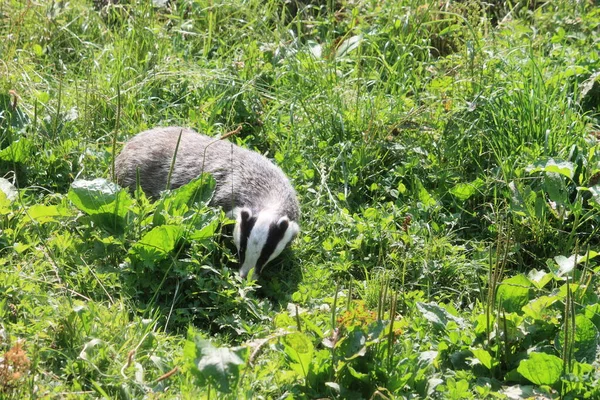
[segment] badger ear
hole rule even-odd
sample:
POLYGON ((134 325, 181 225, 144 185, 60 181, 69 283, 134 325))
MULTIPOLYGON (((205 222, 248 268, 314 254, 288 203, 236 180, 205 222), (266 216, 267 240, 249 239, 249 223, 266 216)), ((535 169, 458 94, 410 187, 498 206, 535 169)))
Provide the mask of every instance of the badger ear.
POLYGON ((236 220, 244 222, 246 222, 251 219, 252 215, 252 211, 248 208, 240 208, 235 210, 236 215, 236 220))
POLYGON ((289 223, 290 222, 287 216, 284 216, 279 219, 277 223, 277 226, 281 232, 284 232, 288 229, 289 223))
POLYGON ((295 222, 294 221, 290 221, 290 226, 288 229, 291 234, 291 240, 295 239, 299 233, 300 229, 299 225, 295 222))
POLYGON ((281 232, 285 234, 286 237, 289 237, 289 240, 293 240, 299 232, 299 228, 298 224, 294 221, 290 221, 288 217, 284 216, 284 217, 280 218, 277 224, 281 232))

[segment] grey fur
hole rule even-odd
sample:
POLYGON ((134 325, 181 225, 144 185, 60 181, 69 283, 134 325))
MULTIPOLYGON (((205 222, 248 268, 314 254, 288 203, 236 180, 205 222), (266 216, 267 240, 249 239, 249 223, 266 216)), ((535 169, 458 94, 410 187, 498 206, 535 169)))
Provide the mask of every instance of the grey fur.
POLYGON ((291 221, 299 221, 300 209, 296 194, 288 179, 280 169, 265 157, 257 153, 240 147, 228 141, 207 137, 187 128, 175 127, 159 127, 139 133, 127 143, 115 161, 115 173, 117 181, 121 186, 135 189, 139 170, 140 184, 146 194, 155 198, 166 188, 168 176, 179 135, 182 134, 171 178, 171 188, 176 188, 187 183, 204 172, 212 174, 217 182, 211 204, 222 207, 225 211, 233 214, 236 209, 247 208, 255 215, 267 211, 273 218, 275 224, 278 217, 286 217, 291 221))

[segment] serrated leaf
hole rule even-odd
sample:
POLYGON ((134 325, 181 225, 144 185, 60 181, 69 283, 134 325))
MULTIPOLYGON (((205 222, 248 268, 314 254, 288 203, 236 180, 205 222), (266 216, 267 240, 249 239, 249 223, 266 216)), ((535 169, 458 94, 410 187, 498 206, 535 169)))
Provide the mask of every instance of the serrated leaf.
POLYGON ((575 165, 571 162, 567 161, 557 161, 551 158, 547 159, 538 161, 530 165, 525 170, 530 173, 542 172, 559 174, 568 178, 571 179, 573 178, 575 169, 575 165))
POLYGON ((532 284, 528 278, 524 275, 520 274, 504 280, 498 285, 496 296, 496 300, 501 306, 504 311, 509 312, 520 312, 523 306, 525 306, 529 301, 532 284))
POLYGON ((219 221, 217 218, 213 218, 200 229, 194 230, 188 237, 188 239, 193 240, 201 241, 209 239, 215 236, 217 230, 219 226, 219 221))
POLYGON ((152 229, 141 238, 130 250, 130 254, 137 256, 141 261, 152 262, 166 258, 170 252, 174 250, 177 244, 183 236, 184 232, 184 226, 168 225, 162 225, 152 229))
POLYGON ((202 384, 206 381, 212 382, 221 393, 230 393, 233 385, 238 381, 240 368, 244 361, 235 349, 223 347, 215 347, 209 341, 197 336, 192 340, 187 340, 184 350, 184 354, 188 360, 194 374, 200 380, 202 384))
POLYGON ((290 367, 300 375, 306 377, 309 371, 313 353, 314 347, 309 338, 304 334, 300 332, 296 332, 283 336, 281 339, 281 343, 283 344, 285 353, 290 362, 290 367))
POLYGON ((529 355, 528 359, 521 361, 517 369, 520 374, 531 382, 538 385, 553 385, 558 381, 562 373, 562 360, 556 356, 543 353, 532 352, 529 355))
POLYGON ((188 183, 178 188, 166 193, 163 201, 169 204, 168 210, 171 207, 180 208, 184 205, 191 206, 195 203, 198 202, 206 204, 209 202, 213 195, 216 182, 213 176, 207 173, 206 173, 199 176, 188 183))

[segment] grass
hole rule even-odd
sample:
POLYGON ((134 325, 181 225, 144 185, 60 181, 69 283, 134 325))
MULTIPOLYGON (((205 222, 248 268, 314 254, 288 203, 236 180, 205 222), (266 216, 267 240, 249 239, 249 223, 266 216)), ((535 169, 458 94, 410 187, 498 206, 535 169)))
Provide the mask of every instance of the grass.
POLYGON ((0 3, 0 273, 0 398, 445 398, 597 398, 599 378, 598 228, 600 220, 598 121, 598 28, 600 13, 590 2, 560 1, 529 5, 509 2, 345 1, 170 0, 164 7, 145 1, 7 1, 0 3), (291 177, 302 204, 302 235, 255 281, 242 281, 236 274, 236 255, 222 230, 226 217, 192 196, 195 187, 210 190, 210 180, 203 178, 152 203, 141 193, 129 194, 110 185, 114 157, 128 137, 156 125, 184 125, 214 136, 241 129, 231 140, 269 156, 291 177))

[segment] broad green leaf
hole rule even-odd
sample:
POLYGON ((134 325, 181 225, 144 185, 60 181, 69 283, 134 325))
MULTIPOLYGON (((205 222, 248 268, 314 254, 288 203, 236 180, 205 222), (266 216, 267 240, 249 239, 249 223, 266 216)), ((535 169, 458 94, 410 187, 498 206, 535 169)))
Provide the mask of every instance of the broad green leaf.
POLYGON ((559 174, 571 179, 573 178, 575 169, 575 165, 571 162, 565 161, 557 161, 551 158, 539 161, 534 163, 526 168, 526 171, 530 173, 540 172, 553 173, 559 174))
POLYGON ((451 190, 450 188, 450 193, 460 200, 465 201, 475 194, 479 188, 483 185, 484 181, 479 178, 469 183, 459 183, 455 185, 451 190))
POLYGON ((348 361, 358 357, 363 357, 366 353, 366 337, 360 326, 354 326, 338 341, 335 347, 344 359, 344 360, 348 361))
POLYGON ((200 229, 197 229, 188 236, 188 239, 193 240, 201 241, 209 239, 215 236, 215 234, 219 226, 219 222, 218 218, 214 218, 207 223, 200 229))
POLYGON ((528 359, 521 361, 517 369, 520 374, 531 382, 538 385, 553 385, 558 381, 561 375, 563 366, 562 361, 559 357, 543 353, 532 352, 529 355, 528 359))
POLYGON ((584 314, 587 317, 591 320, 598 329, 600 329, 600 303, 596 303, 594 304, 586 305, 584 314))
POLYGON ((554 173, 547 173, 544 179, 544 189, 548 195, 549 200, 554 203, 551 209, 557 212, 561 211, 560 207, 567 207, 567 210, 570 206, 569 197, 567 186, 563 177, 558 174, 554 173))
POLYGON ((24 138, 21 138, 16 141, 12 142, 9 146, 0 151, 0 160, 18 163, 25 163, 29 161, 34 147, 32 142, 28 139, 24 138))
POLYGON ((123 217, 128 213, 128 207, 132 204, 132 199, 124 189, 120 189, 117 185, 102 178, 98 178, 91 181, 85 180, 75 180, 72 184, 68 194, 69 198, 77 208, 89 215, 111 212, 123 217))
POLYGON ((554 275, 551 273, 543 271, 539 271, 533 268, 527 275, 529 280, 539 289, 543 288, 545 285, 551 281, 554 275))
POLYGON ((545 318, 546 312, 545 312, 551 305, 560 300, 557 296, 541 296, 534 299, 524 306, 522 308, 524 314, 536 320, 542 320, 545 318))
POLYGON ((509 187, 511 194, 511 201, 510 206, 512 211, 518 215, 525 217, 530 217, 535 216, 535 207, 537 195, 530 187, 522 185, 513 181, 509 183, 509 187))
POLYGON ((436 200, 432 197, 422 184, 418 179, 415 179, 415 184, 417 191, 419 201, 422 203, 425 209, 429 209, 437 204, 436 200))
POLYGON ((280 341, 283 344, 285 353, 290 361, 290 367, 299 374, 304 377, 308 375, 314 349, 313 345, 309 338, 303 333, 299 332, 295 332, 282 337, 280 341))
POLYGON ((497 303, 501 304, 502 309, 507 312, 520 312, 523 306, 524 306, 529 302, 532 283, 525 275, 520 274, 513 277, 506 279, 499 284, 496 294, 496 299, 497 303))
POLYGON ((571 273, 577 263, 578 264, 584 263, 588 260, 595 258, 599 253, 594 251, 590 251, 582 256, 577 256, 577 262, 575 259, 576 256, 574 254, 567 258, 567 257, 560 255, 553 258, 559 267, 554 273, 558 276, 566 275, 571 273))
POLYGON ((126 225, 126 221, 132 202, 132 198, 124 189, 120 189, 117 185, 102 178, 98 178, 91 181, 85 180, 77 180, 73 182, 68 193, 68 197, 78 209, 89 215, 98 224, 110 231, 115 231, 122 232, 126 225))
POLYGON ((498 361, 494 360, 488 351, 485 350, 480 348, 479 348, 471 350, 473 354, 487 369, 491 370, 494 366, 498 364, 498 361))
POLYGON ((27 209, 25 216, 23 221, 29 221, 33 220, 38 222, 42 224, 48 222, 54 222, 58 221, 61 217, 65 217, 71 215, 68 209, 67 209, 53 205, 46 205, 36 204, 27 209))
POLYGON ((213 346, 210 342, 196 335, 193 340, 187 340, 184 350, 184 354, 194 374, 199 380, 203 387, 207 381, 213 383, 220 392, 225 393, 230 393, 232 388, 237 382, 239 377, 240 367, 244 362, 237 350, 230 348, 213 346))
POLYGON ((348 371, 349 371, 352 376, 360 381, 364 382, 368 382, 370 377, 369 374, 359 372, 354 369, 351 364, 347 364, 348 371))
POLYGON ((148 262, 158 261, 165 258, 170 252, 174 250, 177 244, 183 236, 184 232, 184 226, 167 225, 163 225, 154 228, 147 233, 130 249, 130 253, 136 256, 141 260, 148 262))
MULTIPOLYGON (((575 317, 575 328, 573 344, 573 356, 577 361, 591 363, 595 361, 598 355, 599 335, 598 329, 589 318, 582 314, 577 314, 575 317)), ((556 345, 557 349, 561 351, 564 344, 564 329, 561 328, 556 345)), ((572 332, 572 326, 570 330, 572 332)))
POLYGON ((433 323, 434 327, 441 329, 445 329, 449 321, 453 321, 457 323, 461 327, 465 326, 464 320, 451 314, 444 308, 440 306, 435 303, 427 303, 417 302, 416 305, 418 310, 420 311, 424 318, 433 323))

